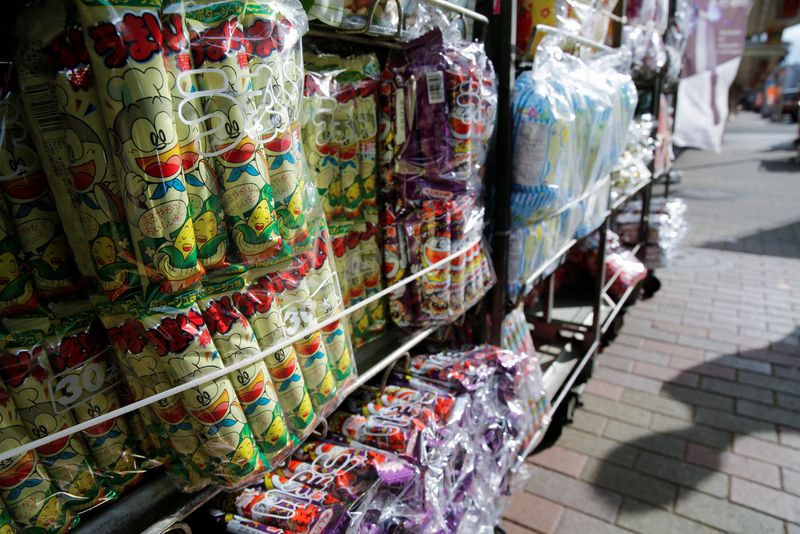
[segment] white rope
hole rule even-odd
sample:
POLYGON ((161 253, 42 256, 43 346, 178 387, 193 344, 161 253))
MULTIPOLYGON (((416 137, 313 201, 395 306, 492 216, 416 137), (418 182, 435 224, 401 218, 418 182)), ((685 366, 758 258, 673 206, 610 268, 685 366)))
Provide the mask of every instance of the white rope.
MULTIPOLYGON (((480 237, 458 251, 439 261, 326 319, 318 322, 302 330, 295 335, 261 352, 220 369, 215 370, 195 379, 106 413, 97 417, 4 452, 0 453, 0 462, 4 461, 50 443, 132 412, 159 401, 226 376, 235 371, 263 360, 266 356, 291 345, 335 322, 368 305, 425 275, 432 271, 446 266, 454 259, 465 254, 481 242, 480 237)), ((431 334, 434 329, 430 328, 418 333, 396 350, 379 362, 384 368, 392 363, 390 356, 396 359, 431 334)), ((381 371, 380 366, 375 366, 363 374, 368 378, 357 380, 356 384, 361 385, 381 371)))

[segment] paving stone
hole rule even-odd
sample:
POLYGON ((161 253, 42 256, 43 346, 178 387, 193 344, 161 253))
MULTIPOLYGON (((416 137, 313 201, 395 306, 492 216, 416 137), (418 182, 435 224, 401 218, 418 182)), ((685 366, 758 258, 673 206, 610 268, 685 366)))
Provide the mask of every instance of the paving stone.
MULTIPOLYGON (((781 365, 773 365, 773 375, 780 378, 783 378, 800 382, 800 367, 788 367, 781 365)), ((800 359, 799 357, 794 365, 800 366, 800 359)))
POLYGON ((602 353, 596 359, 598 366, 606 367, 623 371, 628 372, 632 370, 634 362, 632 360, 611 354, 602 353))
POLYGON ((715 410, 700 407, 696 410, 695 417, 696 423, 741 434, 758 434, 762 439, 766 439, 770 441, 777 441, 777 433, 774 425, 760 421, 747 417, 725 413, 715 410))
POLYGON ((770 363, 742 357, 732 354, 716 355, 712 354, 706 356, 706 360, 716 364, 749 371, 756 373, 760 373, 769 375, 772 371, 770 363))
POLYGON ((787 526, 787 534, 800 534, 800 525, 799 525, 788 523, 787 526))
POLYGON ((557 445, 554 445, 532 456, 529 460, 533 463, 578 479, 588 460, 588 456, 565 448, 557 445))
POLYGON ((800 497, 796 496, 742 479, 734 477, 731 481, 731 497, 732 501, 786 520, 796 523, 800 522, 800 497))
POLYGON ((765 388, 788 393, 796 393, 800 387, 800 383, 796 381, 788 380, 745 371, 739 371, 738 378, 740 382, 765 388))
POLYGON ((567 509, 564 514, 557 531, 560 534, 623 534, 629 532, 610 523, 601 521, 593 517, 571 509, 567 509))
MULTIPOLYGON (((781 407, 791 409, 800 412, 800 397, 786 394, 784 393, 777 393, 777 404, 781 407)), ((800 414, 797 416, 800 417, 800 414)))
POLYGON ((734 409, 734 400, 728 397, 683 386, 674 384, 665 384, 662 389, 662 394, 670 398, 688 405, 702 406, 722 411, 727 411, 732 412, 734 409))
MULTIPOLYGON (((657 329, 677 334, 683 334, 698 337, 702 337, 707 336, 709 332, 708 329, 700 327, 691 327, 686 325, 676 324, 665 322, 655 322, 653 326, 657 329)), ((671 283, 670 287, 671 291, 674 287, 671 283)))
POLYGON ((737 345, 731 343, 727 343, 705 338, 701 338, 687 335, 679 335, 677 344, 683 347, 692 347, 716 354, 723 355, 733 354, 737 353, 738 349, 737 345))
POLYGON ((690 358, 694 357, 702 360, 706 349, 702 349, 651 340, 644 340, 643 349, 667 355, 690 358))
POLYGON ((653 393, 658 393, 661 388, 661 382, 647 378, 611 369, 601 367, 594 370, 594 376, 608 382, 630 388, 653 393))
POLYGON ((625 443, 631 446, 652 451, 658 452, 664 455, 679 459, 683 459, 686 446, 686 442, 682 439, 667 435, 656 433, 649 429, 627 424, 620 421, 611 420, 604 431, 604 435, 617 441, 625 443))
POLYGON ((634 467, 640 471, 674 483, 680 485, 696 489, 718 497, 726 497, 728 493, 728 476, 708 468, 696 466, 648 452, 639 452, 634 467))
POLYGON ((673 368, 654 365, 637 361, 633 367, 633 373, 635 374, 665 382, 680 384, 690 387, 697 387, 699 380, 699 375, 689 372, 677 370, 673 368))
POLYGON ((575 412, 571 426, 575 428, 592 434, 601 435, 608 422, 607 418, 594 414, 585 410, 580 409, 575 412))
POLYGON ((795 448, 796 449, 800 449, 800 433, 797 433, 797 431, 792 429, 788 429, 780 427, 779 430, 779 440, 782 445, 795 448))
POLYGON ((580 452, 595 458, 602 458, 619 464, 625 466, 631 466, 633 465, 636 452, 636 448, 605 438, 586 433, 572 428, 567 427, 563 431, 558 443, 561 445, 574 451, 580 452))
POLYGON ((638 498, 650 504, 671 510, 676 490, 674 485, 644 474, 608 462, 591 459, 588 463, 581 476, 583 480, 626 496, 638 498))
POLYGON ((640 502, 625 500, 617 518, 617 525, 642 534, 704 534, 719 533, 719 531, 675 514, 651 507, 640 502))
POLYGON ((773 391, 746 385, 735 382, 706 377, 702 377, 700 384, 702 390, 727 395, 738 399, 743 398, 771 404, 773 401, 773 391))
POLYGON ((793 411, 744 400, 737 400, 736 409, 737 413, 751 417, 760 421, 765 421, 774 423, 793 428, 800 429, 800 413, 793 411))
POLYGON ((796 495, 800 495, 800 472, 798 472, 783 468, 781 469, 783 480, 783 489, 787 491, 796 495))
POLYGON ((795 449, 768 442, 749 436, 738 436, 735 440, 733 450, 738 453, 770 463, 800 471, 800 456, 795 449))
POLYGON ((508 520, 503 520, 502 525, 503 529, 505 530, 507 534, 536 534, 536 531, 530 530, 508 520))
POLYGON ((525 491, 520 491, 514 495, 505 512, 504 517, 527 528, 546 534, 550 534, 554 532, 564 510, 563 506, 525 491))
POLYGON ((736 370, 732 368, 708 362, 706 363, 699 363, 694 360, 674 356, 670 359, 669 366, 684 371, 690 371, 694 373, 730 380, 736 380, 736 370))
POLYGON ((690 441, 721 449, 729 447, 733 442, 733 436, 731 433, 710 428, 710 427, 699 426, 690 424, 686 421, 658 414, 654 414, 651 426, 653 430, 690 441))
POLYGON ((639 349, 642 345, 644 340, 640 337, 635 335, 630 335, 636 333, 630 332, 622 332, 614 339, 613 346, 617 347, 622 346, 626 346, 635 348, 639 349))
POLYGON ((723 451, 694 443, 689 443, 686 453, 686 461, 703 466, 773 487, 779 488, 781 484, 780 473, 777 466, 727 451, 723 451))
POLYGON ((675 511, 679 514, 726 532, 745 534, 757 533, 762 534, 783 534, 783 522, 777 519, 742 506, 737 506, 725 500, 715 498, 702 493, 681 488, 678 495, 675 511))
POLYGON ((591 394, 608 398, 614 400, 618 400, 622 394, 623 388, 617 385, 608 383, 598 379, 596 377, 592 377, 586 385, 585 393, 591 394))
POLYGON ((594 413, 644 427, 649 425, 652 415, 649 411, 623 403, 611 401, 605 398, 588 395, 584 395, 582 399, 583 403, 583 408, 594 413))
POLYGON ((648 351, 643 349, 622 345, 617 345, 616 341, 609 347, 604 350, 604 353, 621 356, 635 360, 649 363, 657 365, 668 365, 671 356, 648 351))
POLYGON ((760 349, 758 350, 750 350, 745 353, 744 356, 750 359, 767 362, 778 365, 792 366, 797 364, 797 359, 796 357, 773 351, 766 349, 760 349))
POLYGON ((625 389, 619 399, 626 403, 655 412, 661 413, 675 417, 690 420, 692 417, 692 407, 686 404, 663 397, 633 390, 625 389))
POLYGON ((556 472, 545 469, 537 469, 525 486, 526 491, 565 506, 578 509, 585 513, 610 522, 615 518, 621 502, 621 497, 609 491, 595 487, 583 481, 571 478, 556 472))

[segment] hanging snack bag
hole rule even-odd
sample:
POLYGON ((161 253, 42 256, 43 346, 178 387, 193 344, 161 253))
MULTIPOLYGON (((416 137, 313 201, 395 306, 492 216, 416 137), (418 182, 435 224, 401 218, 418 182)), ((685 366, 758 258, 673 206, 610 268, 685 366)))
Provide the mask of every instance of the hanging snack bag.
POLYGON ((0 277, 3 282, 0 286, 0 316, 11 316, 30 311, 37 307, 38 301, 27 266, 18 258, 18 253, 21 249, 5 200, 0 195, 0 277))
POLYGON ((78 7, 97 89, 109 134, 119 180, 124 184, 125 211, 142 279, 156 287, 145 289, 150 293, 173 293, 190 286, 202 278, 204 270, 198 261, 194 229, 189 204, 167 73, 162 52, 163 35, 159 11, 161 0, 149 0, 133 5, 128 2, 114 0, 100 4, 91 0, 79 0, 78 7))
MULTIPOLYGON (((50 534, 66 532, 77 522, 77 518, 66 510, 59 499, 58 492, 42 465, 37 452, 33 450, 3 460, 0 469, 0 492, 2 512, 0 516, 0 533, 11 534, 17 531, 10 527, 12 518, 18 524, 26 529, 38 529, 42 532, 50 534)), ((30 442, 10 394, 4 385, 0 383, 0 452, 4 453, 30 442)))
MULTIPOLYGON (((17 408, 17 412, 30 438, 39 439, 75 425, 75 420, 69 409, 60 401, 66 392, 65 388, 57 389, 59 377, 54 373, 50 365, 44 341, 50 330, 50 322, 48 318, 15 320, 5 319, 4 324, 12 334, 5 342, 0 359, 0 376, 17 408)), ((65 505, 76 511, 84 510, 115 497, 115 492, 106 488, 102 479, 95 470, 90 453, 81 434, 75 433, 67 437, 41 446, 37 449, 41 462, 57 488, 65 505)))

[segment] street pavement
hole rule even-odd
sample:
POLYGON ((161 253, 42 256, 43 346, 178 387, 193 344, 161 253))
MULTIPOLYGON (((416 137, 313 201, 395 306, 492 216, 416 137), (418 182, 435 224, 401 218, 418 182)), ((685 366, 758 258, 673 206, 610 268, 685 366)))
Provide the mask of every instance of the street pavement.
POLYGON ((637 302, 625 315, 625 324, 618 338, 597 357, 597 365, 574 418, 554 446, 528 458, 531 477, 512 498, 503 526, 509 534, 537 533, 598 534, 632 531, 648 534, 726 532, 800 534, 800 165, 792 162, 796 125, 770 123, 753 114, 740 114, 731 121, 721 154, 685 151, 675 166, 684 171, 683 181, 670 192, 687 200, 689 232, 669 267, 656 272, 664 286, 651 300, 637 302))

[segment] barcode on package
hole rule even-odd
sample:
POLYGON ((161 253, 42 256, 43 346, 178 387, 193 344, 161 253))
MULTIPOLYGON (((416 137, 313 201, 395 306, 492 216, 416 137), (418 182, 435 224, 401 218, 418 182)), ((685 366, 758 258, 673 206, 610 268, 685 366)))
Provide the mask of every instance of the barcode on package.
POLYGON ((61 132, 63 128, 61 112, 57 101, 52 93, 50 84, 39 84, 26 87, 26 99, 33 118, 42 134, 61 132))
POLYGON ((426 73, 428 92, 428 99, 430 104, 441 104, 445 102, 443 73, 440 71, 432 71, 426 73))

